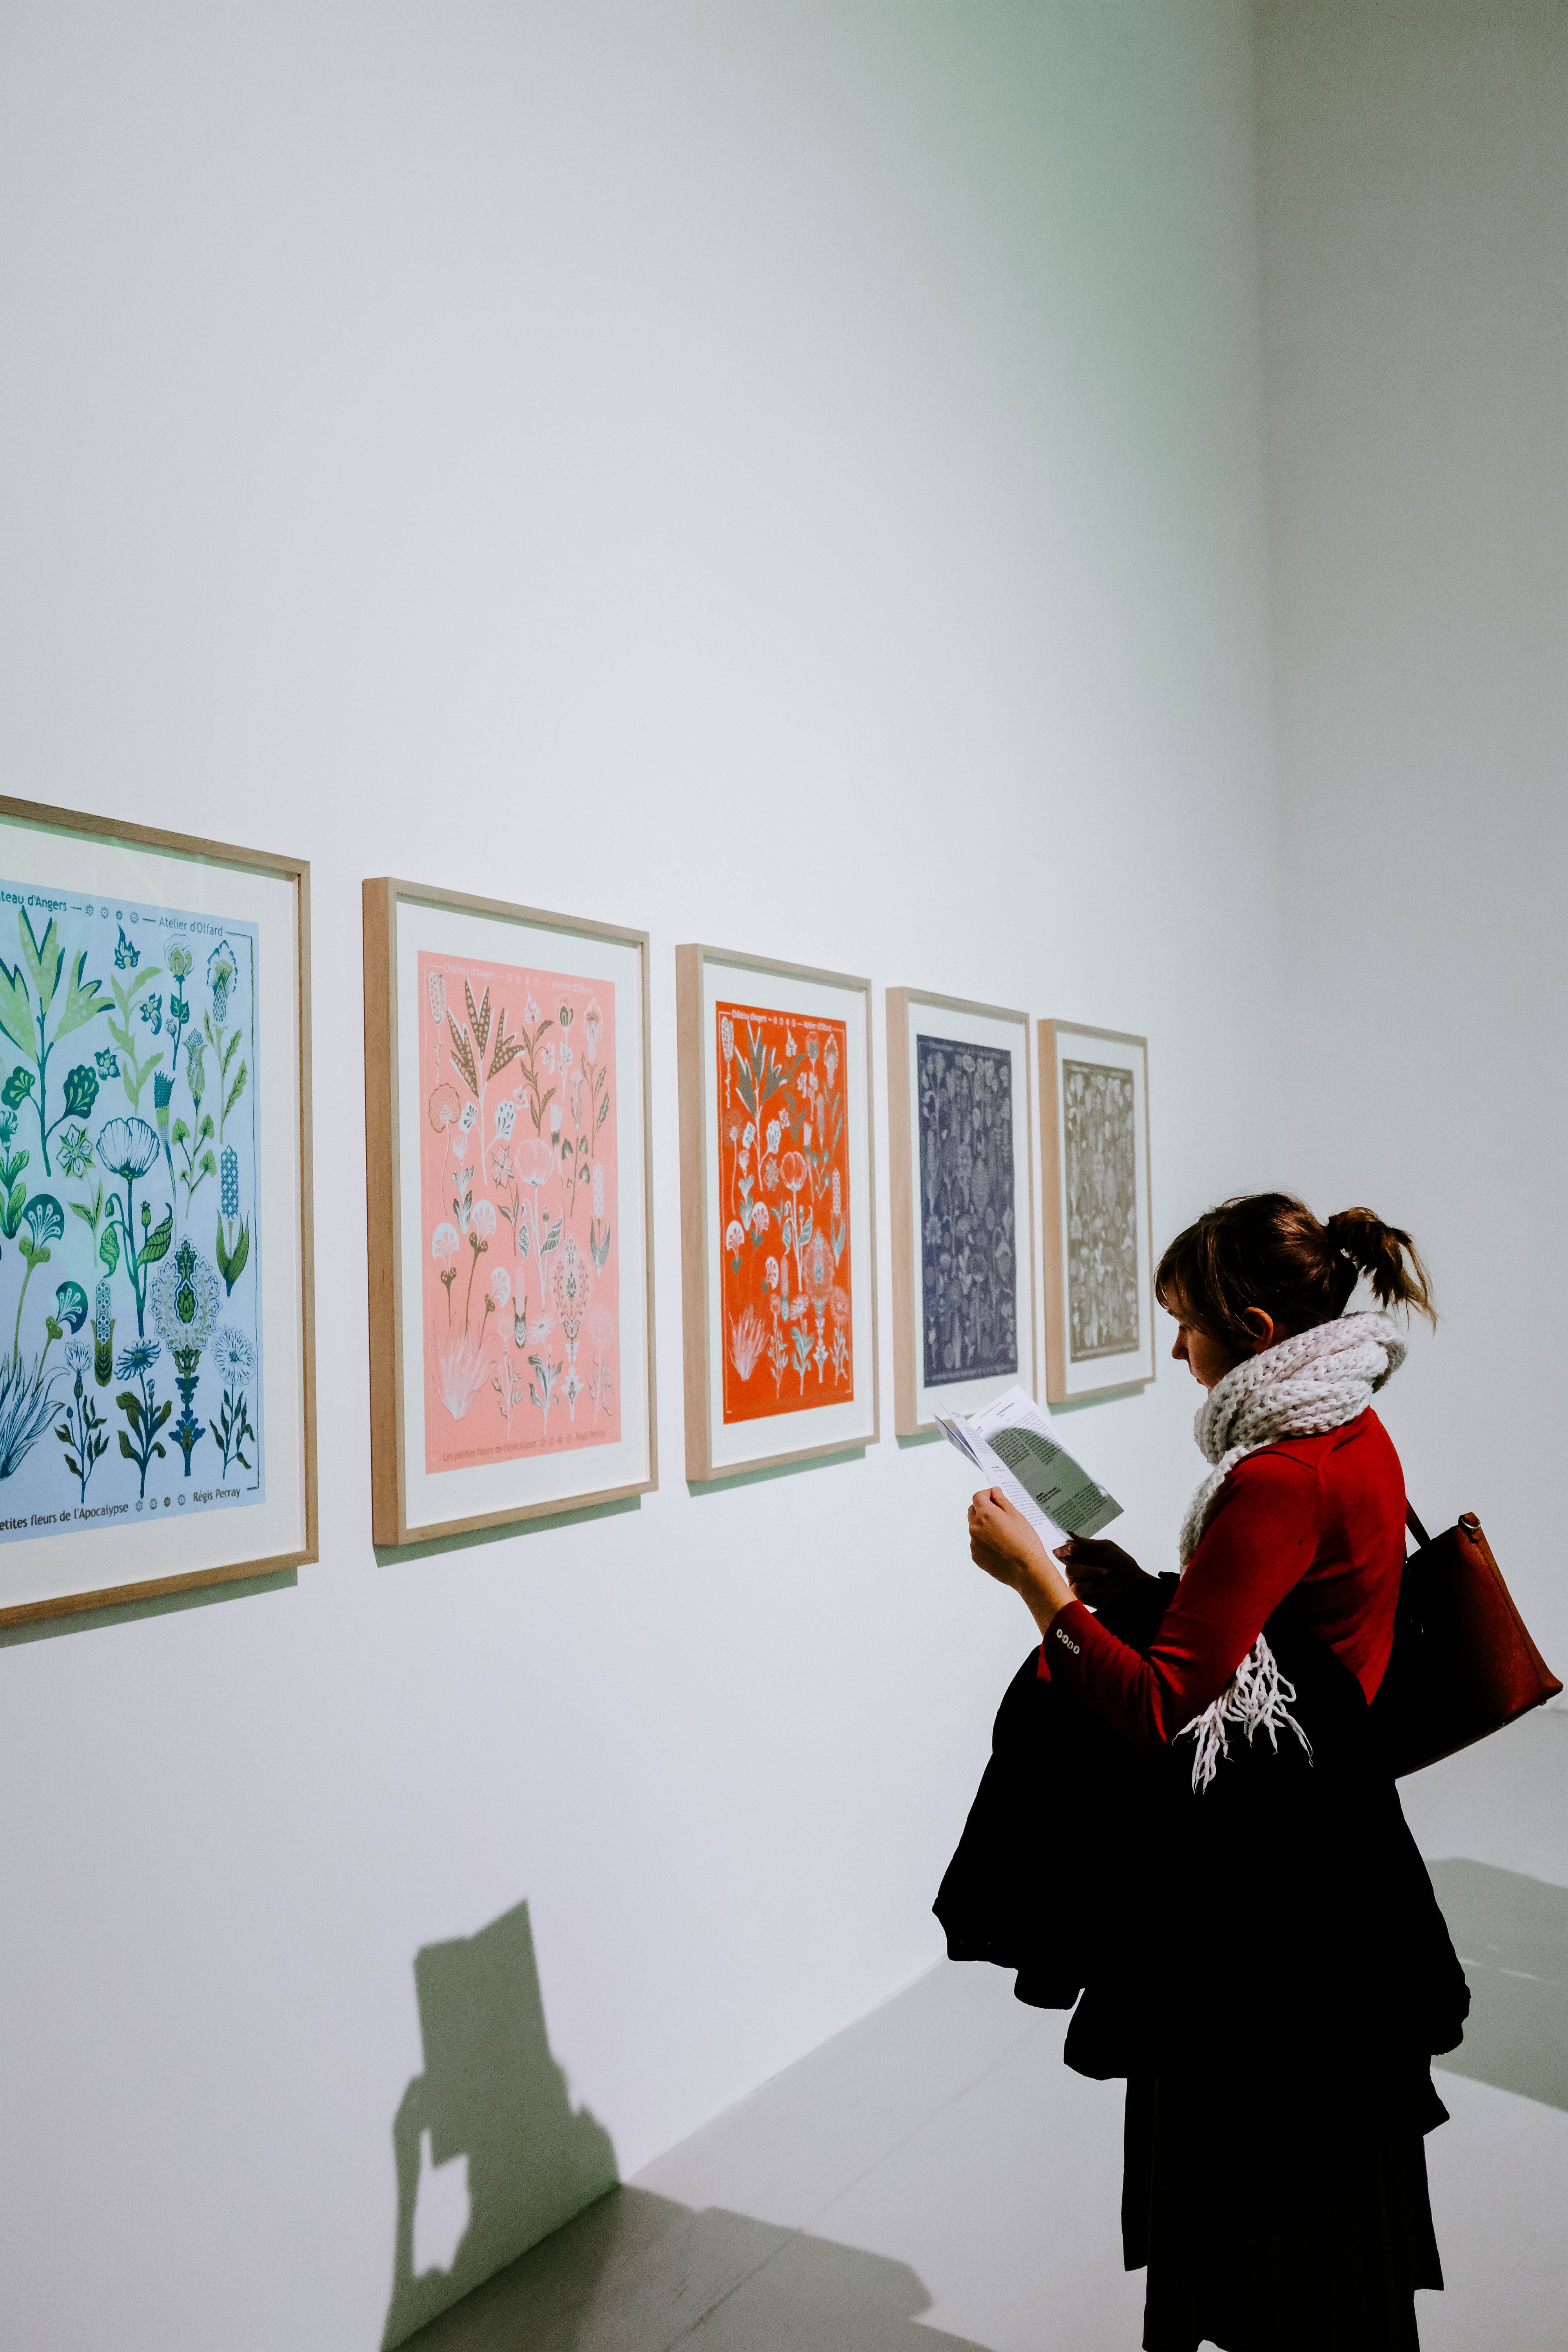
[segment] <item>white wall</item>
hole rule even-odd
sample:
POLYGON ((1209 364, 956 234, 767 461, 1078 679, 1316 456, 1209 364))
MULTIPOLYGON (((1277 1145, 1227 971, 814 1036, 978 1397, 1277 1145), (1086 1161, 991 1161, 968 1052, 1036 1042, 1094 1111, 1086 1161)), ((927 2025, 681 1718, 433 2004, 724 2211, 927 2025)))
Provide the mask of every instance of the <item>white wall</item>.
MULTIPOLYGON (((683 1484, 672 948, 696 937, 1150 1034, 1157 1233, 1275 1171, 1276 898, 1248 28, 1239 0, 968 7, 190 6, 10 7, 4 23, 0 226, 7 428, 0 451, 5 789, 300 854, 313 860, 321 1562, 291 1589, 20 1642, 0 1654, 0 2197, 8 2337, 36 2352, 342 2352, 378 2342, 392 2284, 394 2111, 420 2063, 413 1955, 529 1903, 552 2046, 629 2169, 910 1977, 941 1948, 928 1906, 983 1762, 993 1706, 1029 1628, 966 1561, 961 1472, 929 1444, 694 1497, 683 1484), (359 883, 392 870, 651 929, 661 1490, 631 1513, 379 1564, 369 1546, 359 883)), ((1128 1541, 1163 1561, 1194 1475, 1187 1377, 1167 1363, 1155 1388, 1068 1423, 1128 1507, 1128 1541)))
POLYGON ((1548 1658, 1568 1674, 1568 1614, 1560 1509, 1568 1281, 1560 1228, 1568 1144, 1568 12, 1560 0, 1379 0, 1359 6, 1270 0, 1257 12, 1258 115, 1290 1045, 1289 1170, 1322 1213, 1361 1201, 1413 1232, 1432 1257, 1444 1319, 1387 1394, 1416 1508, 1432 1526, 1477 1509, 1548 1658))

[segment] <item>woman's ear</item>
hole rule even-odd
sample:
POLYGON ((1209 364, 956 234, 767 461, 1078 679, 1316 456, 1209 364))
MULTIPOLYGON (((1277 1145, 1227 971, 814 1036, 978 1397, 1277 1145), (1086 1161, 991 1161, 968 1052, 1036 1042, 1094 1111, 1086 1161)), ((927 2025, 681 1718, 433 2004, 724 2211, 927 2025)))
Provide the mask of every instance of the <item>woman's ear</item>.
POLYGON ((1283 1326, 1259 1307, 1248 1307, 1243 1311, 1241 1318, 1252 1338, 1252 1352, 1256 1354, 1263 1352, 1287 1336, 1283 1326))

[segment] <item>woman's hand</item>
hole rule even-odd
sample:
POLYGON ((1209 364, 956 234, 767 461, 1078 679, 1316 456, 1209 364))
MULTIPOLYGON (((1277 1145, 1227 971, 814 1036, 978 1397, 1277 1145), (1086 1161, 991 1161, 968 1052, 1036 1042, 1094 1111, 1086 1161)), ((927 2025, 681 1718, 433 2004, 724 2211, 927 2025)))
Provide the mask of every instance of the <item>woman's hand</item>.
POLYGON ((974 1494, 968 1516, 972 1559, 995 1579, 1016 1590, 1020 1589, 1027 1570, 1045 1566, 1047 1551, 1037 1531, 999 1488, 989 1488, 974 1494))
POLYGON ((1090 1607, 1099 1608, 1129 1590, 1136 1581, 1154 1582, 1118 1544, 1102 1538, 1069 1538, 1055 1549, 1054 1558, 1062 1564, 1076 1597, 1090 1607))
POLYGON ((1058 1613, 1075 1597, 1066 1579, 1033 1527, 1000 1488, 988 1488, 975 1493, 967 1517, 972 1557, 988 1574, 1019 1592, 1044 1634, 1058 1613))

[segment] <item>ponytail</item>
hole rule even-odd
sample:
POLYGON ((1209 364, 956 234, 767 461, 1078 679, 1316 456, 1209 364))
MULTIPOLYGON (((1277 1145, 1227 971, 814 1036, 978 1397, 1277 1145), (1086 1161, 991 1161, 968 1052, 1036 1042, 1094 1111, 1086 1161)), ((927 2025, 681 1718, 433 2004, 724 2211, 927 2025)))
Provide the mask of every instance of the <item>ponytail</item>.
POLYGON ((1415 1309, 1436 1323, 1426 1269, 1408 1233, 1385 1224, 1364 1207, 1347 1209, 1321 1223, 1300 1200, 1280 1192, 1236 1197, 1205 1213, 1170 1244, 1158 1268, 1154 1294, 1162 1305, 1179 1307, 1185 1320, 1240 1354, 1257 1343, 1245 1318, 1248 1309, 1263 1309, 1287 1332, 1300 1331, 1340 1317, 1363 1274, 1381 1307, 1415 1309))
POLYGON ((1424 1314, 1435 1328, 1436 1318, 1426 1269, 1408 1232, 1385 1224, 1365 1207, 1352 1207, 1331 1216, 1323 1229, 1327 1237, 1358 1272, 1365 1276, 1378 1301, 1384 1307, 1397 1306, 1424 1314))

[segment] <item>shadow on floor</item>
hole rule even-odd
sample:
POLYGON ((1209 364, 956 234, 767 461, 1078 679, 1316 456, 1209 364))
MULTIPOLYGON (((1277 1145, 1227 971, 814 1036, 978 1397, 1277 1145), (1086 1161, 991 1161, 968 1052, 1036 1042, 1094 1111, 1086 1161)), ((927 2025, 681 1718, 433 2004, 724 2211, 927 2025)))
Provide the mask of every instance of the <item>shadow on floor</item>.
POLYGON ((1568 2111, 1568 1888, 1467 1859, 1446 1859, 1430 1864, 1431 1877, 1472 1991, 1472 2008, 1460 2048, 1435 2062, 1439 2067, 1568 2111))
POLYGON ((700 2210, 634 2188, 620 2187, 421 2332, 411 2352, 668 2352, 689 2342, 702 2352, 984 2352, 973 2343, 920 2324, 931 2301, 913 2270, 900 2263, 716 2208, 700 2210))
POLYGON ((573 2109, 565 2076, 550 2052, 527 1904, 521 1904, 474 1936, 423 1948, 414 1964, 425 2067, 404 2093, 393 2127, 398 2197, 393 2292, 382 2344, 390 2348, 598 2198, 616 2179, 612 2139, 587 2111, 573 2109))

